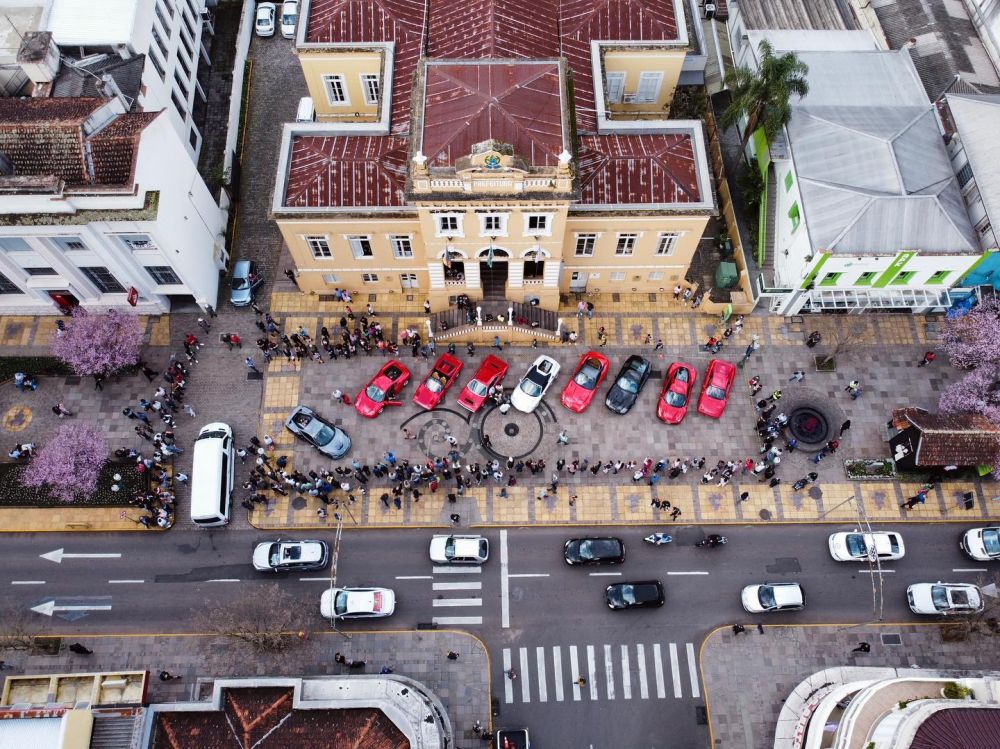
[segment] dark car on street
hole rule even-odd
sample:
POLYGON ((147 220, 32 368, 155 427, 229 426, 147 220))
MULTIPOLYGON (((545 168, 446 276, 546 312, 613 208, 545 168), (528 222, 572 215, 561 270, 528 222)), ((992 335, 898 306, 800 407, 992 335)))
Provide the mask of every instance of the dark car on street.
POLYGON ((610 564, 622 564, 625 560, 625 550, 623 540, 613 537, 604 538, 581 538, 568 540, 564 546, 564 553, 565 561, 571 565, 610 564))
POLYGON ((621 610, 634 608, 661 607, 665 602, 665 594, 662 584, 654 579, 647 581, 623 582, 610 585, 606 588, 606 600, 609 607, 613 610, 621 610))
POLYGON ((637 400, 639 394, 649 378, 651 370, 651 365, 649 361, 638 355, 633 355, 626 360, 606 398, 606 406, 612 411, 619 414, 626 414, 633 406, 637 400))

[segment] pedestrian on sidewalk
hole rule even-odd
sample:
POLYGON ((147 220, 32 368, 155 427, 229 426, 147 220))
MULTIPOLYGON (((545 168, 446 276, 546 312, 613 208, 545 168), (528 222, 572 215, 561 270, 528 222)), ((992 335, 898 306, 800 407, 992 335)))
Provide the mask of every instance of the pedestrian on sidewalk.
POLYGON ((458 513, 453 513, 449 516, 451 521, 451 522, 456 525, 460 523, 461 517, 458 513))
POLYGON ((185 411, 188 415, 192 417, 196 417, 196 413, 192 406, 189 404, 185 404, 185 411))
POLYGON ((681 509, 675 506, 672 511, 670 516, 672 521, 676 521, 677 517, 679 517, 682 513, 681 509))
POLYGON ((209 304, 206 307, 206 311, 210 318, 217 318, 217 313, 213 305, 209 304))
POLYGON ((200 317, 197 320, 197 324, 207 333, 209 333, 211 326, 204 318, 200 317))
POLYGON ((188 483, 189 479, 188 475, 182 472, 178 472, 180 473, 175 474, 173 478, 178 482, 185 485, 188 483))
POLYGON ((857 647, 851 651, 854 652, 869 653, 871 649, 869 642, 861 641, 857 647))
POLYGON ((676 284, 673 290, 673 297, 675 302, 679 301, 682 291, 682 287, 680 284, 676 284))
POLYGON ((91 655, 94 651, 90 649, 79 643, 73 643, 67 648, 72 652, 76 654, 83 655, 91 655))
POLYGON ((459 653, 455 651, 448 651, 447 656, 446 656, 448 660, 455 661, 459 659, 459 653))
POLYGON ((568 433, 566 429, 562 429, 558 435, 557 440, 557 445, 568 445, 569 441, 568 433))
POLYGON ((810 333, 807 339, 806 344, 809 348, 815 347, 822 339, 821 333, 818 331, 814 331, 810 333))
POLYGON ((60 419, 66 416, 73 416, 73 414, 65 407, 62 401, 52 407, 52 410, 60 419))
POLYGON ((260 370, 259 370, 255 364, 252 356, 248 356, 245 360, 245 364, 248 369, 249 370, 256 373, 261 374, 260 370))
POLYGON ((924 353, 924 354, 922 359, 918 365, 918 367, 923 367, 933 362, 936 357, 934 351, 928 351, 924 353))
POLYGON ((159 679, 164 682, 176 679, 180 679, 182 677, 172 675, 169 671, 165 670, 161 670, 159 673, 159 679))
POLYGON ((732 625, 732 630, 735 636, 742 633, 745 633, 745 626, 740 623, 736 623, 732 625))
POLYGON ((789 382, 800 382, 804 380, 805 376, 804 371, 800 370, 796 370, 789 379, 789 382))
POLYGON ((850 429, 851 425, 851 420, 847 418, 842 424, 839 433, 841 437, 846 431, 850 429))
POLYGON ((748 501, 749 497, 749 492, 742 492, 737 502, 737 504, 748 501))

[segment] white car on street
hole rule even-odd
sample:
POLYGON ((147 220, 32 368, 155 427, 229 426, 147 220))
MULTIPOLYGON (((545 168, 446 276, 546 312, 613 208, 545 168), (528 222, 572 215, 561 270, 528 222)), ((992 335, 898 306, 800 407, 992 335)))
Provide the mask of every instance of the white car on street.
POLYGON ((510 399, 512 406, 525 413, 530 413, 534 411, 548 389, 555 380, 560 369, 560 364, 547 355, 541 355, 534 362, 513 390, 510 399))
POLYGON ((883 532, 863 533, 856 530, 852 532, 839 532, 831 535, 828 542, 830 554, 835 561, 865 561, 872 560, 891 561, 901 559, 905 554, 905 547, 901 536, 894 532, 883 532))
POLYGON ((980 589, 973 584, 936 582, 938 583, 919 583, 910 585, 907 589, 907 598, 910 608, 914 613, 928 615, 955 615, 975 613, 984 610, 984 601, 980 589))
POLYGON ((393 590, 379 587, 346 587, 328 589, 323 592, 320 605, 321 615, 328 619, 365 618, 388 617, 394 612, 396 598, 393 590))
POLYGON ((434 535, 431 540, 429 553, 431 561, 438 564, 482 564, 487 561, 489 554, 489 543, 487 539, 481 536, 471 535, 434 535))
POLYGON ((257 36, 265 38, 273 36, 275 31, 276 5, 271 2, 263 2, 258 5, 256 10, 255 31, 257 36))
POLYGON ((1000 560, 1000 527, 982 527, 968 530, 961 538, 960 547, 968 556, 977 561, 987 561, 1000 560))
POLYGON ((293 541, 283 541, 279 539, 272 542, 262 542, 255 546, 252 558, 254 567, 257 571, 280 572, 318 570, 326 567, 329 561, 329 548, 326 542, 315 540, 293 541))
POLYGON ((801 586, 795 582, 784 583, 769 583, 749 585, 743 588, 741 596, 743 606, 746 611, 752 613, 764 613, 799 610, 805 606, 805 597, 801 586))

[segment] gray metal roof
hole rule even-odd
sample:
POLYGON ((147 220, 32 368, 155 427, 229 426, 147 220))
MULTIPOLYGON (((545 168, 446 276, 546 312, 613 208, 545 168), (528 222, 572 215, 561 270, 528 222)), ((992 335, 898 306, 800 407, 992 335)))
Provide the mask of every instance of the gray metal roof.
POLYGON ((731 4, 737 5, 744 17, 746 29, 856 29, 860 28, 846 3, 835 0, 731 0, 731 4))
POLYGON ((907 54, 896 52, 801 52, 798 57, 809 66, 809 95, 793 103, 793 115, 787 129, 790 150, 798 177, 805 219, 814 249, 845 254, 889 254, 907 249, 929 253, 977 252, 978 244, 945 149, 934 112, 907 54))
POLYGON ((109 74, 126 97, 135 102, 141 89, 145 55, 135 55, 127 59, 111 54, 97 56, 80 61, 65 59, 53 84, 53 97, 103 97, 106 95, 98 88, 102 74, 109 74))
POLYGON ((1000 171, 997 167, 1000 162, 1000 140, 997 136, 1000 131, 1000 95, 987 95, 975 96, 948 94, 947 101, 950 113, 973 171, 974 178, 987 213, 993 225, 1000 225, 1000 171))

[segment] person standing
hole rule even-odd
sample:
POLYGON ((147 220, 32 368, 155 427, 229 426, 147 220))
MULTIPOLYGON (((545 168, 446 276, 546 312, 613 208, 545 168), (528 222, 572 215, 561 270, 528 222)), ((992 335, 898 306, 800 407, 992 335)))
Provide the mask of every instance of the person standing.
POLYGON ((569 438, 568 433, 566 429, 562 429, 558 435, 557 440, 557 445, 567 445, 569 442, 569 438))
POLYGON ((203 317, 197 318, 197 323, 206 333, 210 333, 210 325, 203 317))
POLYGON ((936 357, 934 351, 926 351, 924 354, 922 359, 918 365, 918 367, 923 367, 933 362, 936 357))
POLYGON ((258 374, 262 374, 255 364, 252 356, 248 356, 245 360, 245 364, 248 369, 249 370, 258 374))

